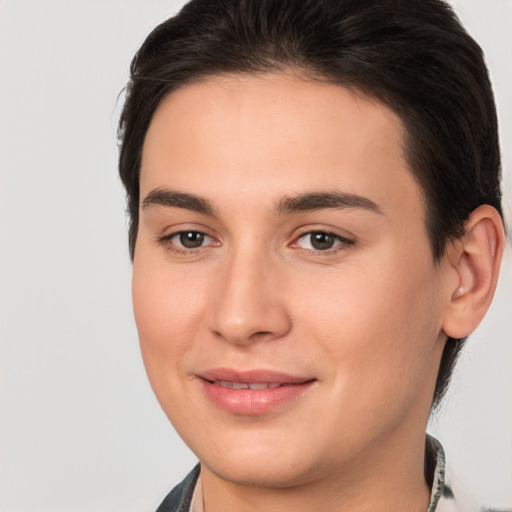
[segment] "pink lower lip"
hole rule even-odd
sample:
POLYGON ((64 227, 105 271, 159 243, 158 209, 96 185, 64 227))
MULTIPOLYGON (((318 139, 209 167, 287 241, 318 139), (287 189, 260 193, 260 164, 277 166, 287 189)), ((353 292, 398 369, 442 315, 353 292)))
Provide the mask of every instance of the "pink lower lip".
POLYGON ((233 414, 248 415, 257 415, 269 412, 283 404, 301 396, 312 386, 315 381, 311 380, 305 382, 299 383, 282 384, 281 387, 255 390, 247 389, 236 390, 224 387, 207 380, 200 378, 199 380, 204 391, 208 398, 218 407, 233 414))

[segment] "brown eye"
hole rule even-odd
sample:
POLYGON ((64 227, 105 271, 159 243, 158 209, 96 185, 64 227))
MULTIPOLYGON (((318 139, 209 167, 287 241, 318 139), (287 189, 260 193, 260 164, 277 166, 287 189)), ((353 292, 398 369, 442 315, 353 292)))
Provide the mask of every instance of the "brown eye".
POLYGON ((189 232, 182 232, 178 234, 179 244, 183 247, 188 249, 192 249, 201 247, 205 240, 205 234, 198 232, 191 231, 189 232))
POLYGON ((312 247, 316 250, 325 250, 329 249, 333 247, 336 241, 336 237, 334 235, 326 233, 319 232, 317 233, 312 233, 308 236, 310 236, 310 243, 312 247))
POLYGON ((160 239, 159 242, 166 250, 181 256, 192 255, 207 249, 220 246, 220 243, 212 237, 200 231, 187 231, 179 231, 165 236, 160 239))
POLYGON ((304 234, 298 238, 296 244, 298 247, 312 251, 327 251, 343 245, 352 245, 351 241, 340 236, 332 233, 320 231, 312 231, 304 234))

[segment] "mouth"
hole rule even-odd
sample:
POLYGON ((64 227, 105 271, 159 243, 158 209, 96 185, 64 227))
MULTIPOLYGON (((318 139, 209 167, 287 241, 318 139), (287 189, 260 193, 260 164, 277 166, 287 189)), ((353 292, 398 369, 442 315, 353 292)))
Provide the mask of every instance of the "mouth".
POLYGON ((315 378, 291 375, 284 373, 264 370, 242 371, 227 369, 216 369, 204 372, 197 376, 202 389, 209 402, 218 408, 236 415, 247 415, 251 416, 264 414, 279 408, 288 403, 297 403, 316 382, 315 378))
POLYGON ((274 389, 279 387, 283 385, 278 383, 252 383, 232 382, 228 381, 214 380, 213 383, 214 384, 230 389, 240 390, 243 389, 259 390, 266 389, 274 389))

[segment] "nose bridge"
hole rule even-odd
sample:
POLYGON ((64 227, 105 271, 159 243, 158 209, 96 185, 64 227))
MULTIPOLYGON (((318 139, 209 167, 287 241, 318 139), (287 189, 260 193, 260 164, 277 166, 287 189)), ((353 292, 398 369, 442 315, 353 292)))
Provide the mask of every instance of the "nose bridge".
POLYGON ((276 274, 276 262, 263 250, 257 250, 251 243, 232 251, 216 281, 215 297, 210 314, 210 330, 227 341, 238 344, 250 343, 258 339, 272 339, 281 337, 289 330, 290 326, 289 316, 286 310, 284 296, 279 293, 274 278, 276 274))

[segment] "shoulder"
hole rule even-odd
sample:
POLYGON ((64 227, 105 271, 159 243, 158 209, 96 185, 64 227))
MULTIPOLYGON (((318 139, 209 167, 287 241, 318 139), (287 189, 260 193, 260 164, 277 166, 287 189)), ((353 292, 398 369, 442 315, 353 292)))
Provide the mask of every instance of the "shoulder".
POLYGON ((512 512, 511 508, 503 509, 498 509, 479 505, 477 500, 473 498, 468 490, 456 477, 450 465, 446 463, 445 453, 440 443, 433 437, 427 435, 426 452, 426 459, 433 461, 434 473, 432 480, 432 491, 431 502, 427 512, 512 512))
POLYGON ((466 487, 462 485, 456 479, 452 479, 449 470, 446 477, 446 484, 435 512, 512 512, 512 508, 498 508, 480 505, 479 500, 474 498, 471 493, 466 487))
POLYGON ((189 510, 195 486, 200 473, 200 465, 198 464, 185 478, 182 482, 172 489, 158 508, 156 512, 188 512, 189 510))

